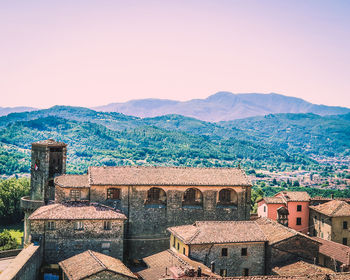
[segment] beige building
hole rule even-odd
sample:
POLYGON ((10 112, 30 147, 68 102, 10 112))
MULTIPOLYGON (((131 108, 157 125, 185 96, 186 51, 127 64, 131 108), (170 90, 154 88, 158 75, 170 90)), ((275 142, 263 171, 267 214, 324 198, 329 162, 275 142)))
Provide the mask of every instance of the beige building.
POLYGON ((329 202, 315 206, 310 206, 310 229, 309 231, 311 235, 336 242, 345 245, 350 245, 350 205, 344 201, 336 200, 331 200, 329 202))

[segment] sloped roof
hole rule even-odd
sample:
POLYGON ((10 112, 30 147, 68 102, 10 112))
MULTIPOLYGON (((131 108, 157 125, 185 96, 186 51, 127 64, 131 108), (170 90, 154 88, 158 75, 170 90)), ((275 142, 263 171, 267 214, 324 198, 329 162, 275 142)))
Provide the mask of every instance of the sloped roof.
POLYGON ((170 232, 180 239, 186 244, 207 244, 212 243, 216 244, 223 243, 248 242, 260 242, 267 241, 266 237, 255 221, 204 221, 200 222, 196 221, 193 225, 177 226, 168 228, 169 233, 170 232))
POLYGON ((89 178, 87 174, 83 175, 77 175, 63 174, 65 175, 61 175, 55 178, 55 184, 61 187, 68 188, 88 188, 90 187, 89 182, 89 178))
POLYGON ((272 269, 272 273, 273 272, 279 275, 286 276, 304 276, 318 274, 334 274, 335 272, 328 268, 319 266, 302 261, 297 261, 297 262, 285 265, 281 267, 276 267, 272 269))
POLYGON ((333 241, 327 240, 317 237, 311 237, 315 240, 321 243, 321 244, 319 248, 319 253, 320 253, 344 264, 348 264, 350 260, 350 247, 333 241))
POLYGON ((236 168, 201 168, 179 167, 164 167, 130 166, 124 166, 120 167, 90 167, 88 172, 90 185, 143 185, 162 186, 166 185, 185 186, 251 186, 251 183, 243 170, 236 168))
POLYGON ((120 260, 94 251, 89 250, 62 261, 58 263, 62 269, 67 276, 69 280, 78 280, 83 279, 87 277, 106 270, 114 272, 134 279, 138 279, 120 260))
POLYGON ((331 200, 331 201, 315 206, 310 206, 310 208, 318 212, 328 216, 331 217, 337 217, 350 216, 350 206, 347 202, 338 200, 331 200))
POLYGON ((211 272, 210 268, 209 268, 202 263, 192 260, 186 256, 182 254, 180 254, 174 250, 169 249, 142 259, 147 265, 149 267, 137 273, 145 280, 156 280, 170 277, 170 268, 177 267, 185 268, 190 266, 196 270, 201 266, 203 276, 208 276, 222 278, 216 274, 211 272), (167 270, 167 275, 165 274, 167 270))
POLYGON ((295 230, 288 227, 286 227, 271 219, 263 217, 261 217, 255 221, 258 225, 267 238, 270 244, 274 244, 297 235, 302 236, 311 240, 312 240, 310 237, 295 230))
POLYGON ((285 203, 281 197, 265 197, 263 198, 259 201, 263 200, 268 204, 285 204, 285 203))
POLYGON ((287 201, 301 201, 299 202, 306 201, 310 201, 311 198, 307 192, 303 191, 283 191, 276 194, 275 197, 282 197, 287 201))
POLYGON ((67 220, 65 219, 74 220, 100 220, 111 219, 109 220, 123 219, 121 220, 127 219, 125 215, 119 211, 107 206, 96 203, 71 202, 69 203, 51 204, 38 208, 34 213, 29 216, 29 220, 67 220))

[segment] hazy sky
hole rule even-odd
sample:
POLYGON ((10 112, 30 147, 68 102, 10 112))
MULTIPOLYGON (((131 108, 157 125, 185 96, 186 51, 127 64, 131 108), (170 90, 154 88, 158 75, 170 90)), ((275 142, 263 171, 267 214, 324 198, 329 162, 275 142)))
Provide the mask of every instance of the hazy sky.
POLYGON ((44 108, 57 104, 85 106, 93 106, 142 98, 162 98, 184 100, 195 98, 204 98, 218 91, 230 91, 235 93, 256 92, 267 93, 274 92, 303 98, 308 101, 319 104, 350 106, 350 1, 294 0, 256 0, 228 1, 214 0, 134 1, 130 0, 118 1, 90 0, 50 1, 11 0, 0 2, 0 106, 31 106, 44 108))

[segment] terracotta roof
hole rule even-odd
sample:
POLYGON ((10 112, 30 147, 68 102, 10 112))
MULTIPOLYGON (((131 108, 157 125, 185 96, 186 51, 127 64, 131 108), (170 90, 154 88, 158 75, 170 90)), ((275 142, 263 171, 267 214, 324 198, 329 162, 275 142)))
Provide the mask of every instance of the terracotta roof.
POLYGON ((64 220, 68 219, 73 220, 93 220, 100 219, 102 220, 109 219, 113 220, 118 219, 126 220, 126 216, 119 211, 107 206, 96 203, 69 202, 71 203, 52 204, 43 206, 38 209, 32 214, 30 215, 29 220, 64 220))
POLYGON ((106 270, 110 271, 129 277, 133 279, 138 279, 120 260, 94 251, 89 250, 62 261, 58 263, 62 269, 67 276, 69 280, 80 280, 95 274, 106 270))
POLYGON ((179 226, 168 228, 168 231, 175 235, 180 239, 186 244, 205 244, 212 243, 216 244, 223 243, 246 242, 263 242, 268 240, 260 228, 255 221, 204 221, 200 222, 196 221, 193 225, 189 225, 179 226))
MULTIPOLYGON (((350 272, 345 272, 345 273, 323 274, 310 275, 300 276, 287 276, 273 275, 261 276, 231 277, 227 277, 223 279, 228 280, 349 280, 350 278, 350 272)), ((223 278, 217 278, 197 277, 194 277, 190 278, 181 278, 181 280, 218 280, 223 278)), ((168 280, 173 280, 173 278, 165 278, 168 280)))
POLYGON ((287 201, 310 201, 311 198, 307 192, 303 191, 283 191, 276 194, 275 197, 282 197, 287 201))
POLYGON ((344 201, 336 200, 331 200, 331 201, 315 206, 310 206, 310 208, 314 210, 330 217, 337 217, 350 216, 350 205, 344 201))
POLYGON ((350 247, 339 243, 324 239, 316 237, 311 237, 315 240, 321 243, 321 245, 319 248, 319 253, 320 253, 344 264, 349 265, 350 265, 350 247))
POLYGON ((288 227, 286 227, 271 219, 263 217, 258 218, 256 222, 269 241, 269 244, 274 244, 286 239, 299 235, 309 239, 312 240, 310 237, 295 230, 288 227))
POLYGON ((285 204, 285 203, 281 197, 265 197, 259 201, 263 200, 268 204, 285 204))
POLYGON ((283 267, 276 267, 272 269, 272 272, 283 276, 303 276, 319 274, 334 274, 335 272, 328 268, 319 266, 302 261, 299 261, 294 263, 282 266, 283 267))
POLYGON ((75 188, 88 188, 90 187, 88 179, 88 175, 72 175, 64 174, 66 175, 61 175, 55 178, 55 184, 59 185, 60 187, 75 188))
POLYGON ((159 253, 149 256, 143 259, 146 264, 149 267, 137 273, 145 280, 154 280, 171 277, 171 271, 175 268, 179 268, 183 271, 188 268, 192 268, 196 270, 201 267, 203 276, 208 276, 221 278, 218 274, 212 273, 210 269, 202 263, 192 260, 186 256, 182 254, 180 254, 174 250, 169 249, 159 253), (167 275, 165 274, 167 270, 167 275))
POLYGON ((48 140, 37 141, 39 142, 34 142, 33 141, 32 146, 60 146, 64 147, 68 145, 67 144, 63 142, 58 142, 53 139, 46 139, 48 140))
POLYGON ((89 167, 89 179, 90 185, 145 185, 162 186, 166 185, 187 186, 251 186, 251 183, 245 174, 243 170, 235 168, 200 168, 178 167, 156 167, 134 166, 124 166, 122 167, 89 167))

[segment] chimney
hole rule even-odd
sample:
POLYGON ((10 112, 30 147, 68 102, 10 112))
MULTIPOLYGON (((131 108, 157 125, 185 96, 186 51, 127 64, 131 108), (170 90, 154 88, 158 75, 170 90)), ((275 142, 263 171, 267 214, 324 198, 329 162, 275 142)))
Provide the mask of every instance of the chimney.
POLYGON ((212 261, 210 267, 212 272, 215 273, 215 261, 212 261))
POLYGON ((200 266, 198 266, 197 273, 197 277, 201 277, 202 275, 202 271, 200 266))

